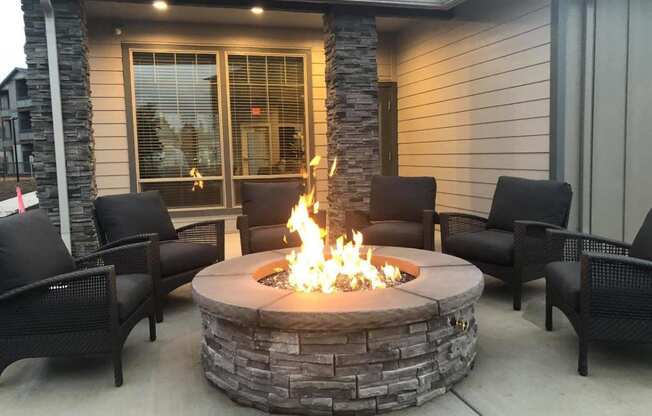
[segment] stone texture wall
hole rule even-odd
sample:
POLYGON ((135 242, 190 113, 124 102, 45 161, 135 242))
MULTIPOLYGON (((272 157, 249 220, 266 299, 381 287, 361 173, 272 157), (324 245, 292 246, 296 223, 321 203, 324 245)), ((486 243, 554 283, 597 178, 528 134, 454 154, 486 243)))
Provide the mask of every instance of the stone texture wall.
MULTIPOLYGON (((64 132, 67 166, 68 194, 70 202, 71 234, 74 255, 86 254, 97 246, 93 221, 93 203, 96 193, 94 166, 89 73, 85 8, 82 0, 57 0, 52 2, 55 10, 63 115, 64 132)), ((31 115, 34 140, 34 172, 37 184, 37 192, 41 208, 45 209, 54 223, 59 225, 59 214, 51 103, 44 16, 38 0, 22 0, 26 37, 25 52, 27 57, 29 94, 32 101, 31 115)))
POLYGON ((368 210, 371 179, 373 175, 380 174, 380 145, 378 133, 378 102, 376 53, 378 40, 376 28, 375 17, 352 14, 348 11, 335 8, 324 16, 326 70, 325 75, 327 90, 326 104, 327 118, 327 146, 329 167, 337 157, 337 172, 328 182, 329 224, 331 238, 344 234, 345 211, 350 210, 368 210))
POLYGON ((202 311, 204 339, 202 346, 202 361, 207 379, 239 403, 275 413, 317 415, 377 414, 422 404, 445 393, 448 388, 468 374, 474 363, 477 338, 477 328, 471 304, 460 309, 425 321, 406 325, 353 332, 282 331, 256 326, 242 326, 218 317, 207 311, 202 311))

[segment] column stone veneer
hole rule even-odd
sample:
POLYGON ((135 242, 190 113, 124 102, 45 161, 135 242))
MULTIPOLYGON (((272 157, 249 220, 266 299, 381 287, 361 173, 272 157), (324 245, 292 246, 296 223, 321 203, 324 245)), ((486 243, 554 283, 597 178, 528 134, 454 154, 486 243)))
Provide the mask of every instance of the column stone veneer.
POLYGON ((328 168, 337 157, 337 168, 334 176, 328 179, 329 226, 331 239, 344 233, 345 214, 347 210, 368 210, 369 204, 371 177, 380 173, 380 148, 378 132, 378 102, 376 53, 378 40, 374 16, 354 14, 344 9, 335 8, 324 15, 325 45, 325 78, 327 89, 326 105, 327 117, 327 136, 328 168))
MULTIPOLYGON (((93 201, 96 195, 95 185, 89 73, 85 8, 83 0, 57 0, 52 2, 55 14, 62 106, 71 229, 72 250, 74 255, 82 255, 97 247, 93 218, 93 201)), ((44 14, 38 0, 22 0, 26 39, 25 48, 28 70, 27 84, 32 104, 31 113, 34 142, 34 170, 40 207, 47 211, 54 224, 59 226, 59 213, 51 101, 44 14)))

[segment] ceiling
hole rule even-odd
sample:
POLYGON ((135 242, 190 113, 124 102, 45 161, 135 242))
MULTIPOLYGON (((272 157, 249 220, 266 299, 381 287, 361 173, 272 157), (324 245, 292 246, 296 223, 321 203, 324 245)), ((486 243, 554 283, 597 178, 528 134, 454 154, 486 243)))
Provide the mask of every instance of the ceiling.
MULTIPOLYGON (((154 9, 150 4, 92 0, 86 2, 88 18, 100 18, 116 20, 132 20, 173 21, 191 23, 217 23, 274 27, 316 29, 323 28, 321 14, 317 13, 296 12, 268 10, 262 15, 255 15, 247 9, 231 8, 205 7, 178 5, 171 5, 167 11, 161 12, 154 9)), ((418 19, 401 17, 377 17, 377 25, 379 32, 395 32, 414 23, 418 19)))

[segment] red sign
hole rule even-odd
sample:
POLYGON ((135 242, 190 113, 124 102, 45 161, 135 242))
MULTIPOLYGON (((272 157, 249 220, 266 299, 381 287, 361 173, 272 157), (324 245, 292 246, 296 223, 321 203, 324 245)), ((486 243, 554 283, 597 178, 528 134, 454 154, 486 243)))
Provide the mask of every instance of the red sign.
POLYGON ((259 107, 251 107, 251 115, 254 116, 260 116, 262 113, 262 109, 259 107))

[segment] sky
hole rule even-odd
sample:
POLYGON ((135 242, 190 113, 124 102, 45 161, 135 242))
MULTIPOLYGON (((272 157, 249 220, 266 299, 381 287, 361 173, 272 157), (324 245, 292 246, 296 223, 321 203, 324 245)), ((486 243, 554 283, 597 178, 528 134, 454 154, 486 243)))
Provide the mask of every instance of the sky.
POLYGON ((14 67, 26 67, 24 52, 24 44, 25 40, 24 31, 24 26, 20 0, 0 0, 0 39, 3 39, 0 43, 0 82, 14 67))

